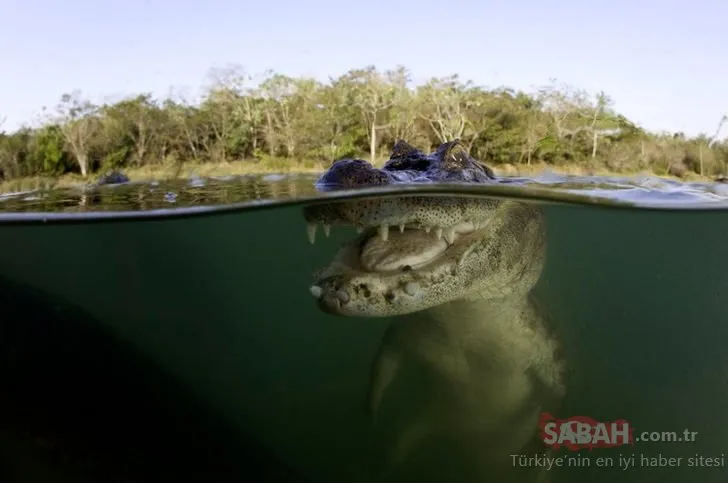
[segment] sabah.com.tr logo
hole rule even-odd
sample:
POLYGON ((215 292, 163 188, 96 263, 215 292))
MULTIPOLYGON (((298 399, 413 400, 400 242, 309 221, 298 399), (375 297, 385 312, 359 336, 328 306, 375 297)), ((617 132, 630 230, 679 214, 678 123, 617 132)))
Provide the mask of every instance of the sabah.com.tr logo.
POLYGON ((585 416, 575 416, 565 419, 558 419, 548 413, 542 413, 539 423, 542 439, 545 445, 556 450, 563 446, 573 451, 586 448, 608 448, 629 445, 634 445, 635 441, 664 442, 693 442, 698 432, 686 430, 679 432, 672 431, 654 432, 642 432, 635 436, 634 429, 627 420, 618 420, 610 422, 600 422, 585 416))

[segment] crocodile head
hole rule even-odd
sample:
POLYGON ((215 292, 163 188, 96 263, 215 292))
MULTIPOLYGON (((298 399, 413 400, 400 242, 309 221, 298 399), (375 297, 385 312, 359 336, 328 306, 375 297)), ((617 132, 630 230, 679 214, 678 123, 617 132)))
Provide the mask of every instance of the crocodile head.
MULTIPOLYGON (((472 298, 500 298, 516 292, 528 292, 540 276, 543 253, 543 227, 540 211, 533 206, 484 198, 447 196, 384 196, 376 198, 314 204, 304 208, 304 216, 309 224, 309 239, 313 242, 318 224, 322 224, 327 233, 332 224, 355 226, 361 234, 343 245, 330 263, 315 274, 311 290, 321 310, 329 313, 347 316, 382 317, 412 313, 456 300, 472 298)), ((379 170, 363 160, 342 160, 335 163, 316 182, 321 189, 344 189, 423 182, 494 183, 495 177, 490 169, 471 158, 458 141, 444 144, 429 156, 401 141, 396 144, 390 160, 379 170)))

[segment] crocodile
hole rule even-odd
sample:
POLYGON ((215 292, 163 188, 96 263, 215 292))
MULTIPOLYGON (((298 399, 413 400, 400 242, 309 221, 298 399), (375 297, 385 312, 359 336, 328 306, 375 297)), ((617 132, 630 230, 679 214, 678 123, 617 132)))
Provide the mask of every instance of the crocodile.
MULTIPOLYGON (((545 264, 546 236, 543 214, 539 205, 484 197, 401 195, 322 202, 305 206, 303 212, 312 244, 320 224, 328 236, 332 225, 354 226, 359 234, 343 244, 328 265, 316 271, 310 291, 319 309, 328 314, 350 317, 392 317, 373 360, 366 407, 373 422, 378 423, 385 395, 412 359, 425 366, 432 382, 431 390, 408 411, 409 418, 395 432, 387 473, 392 474, 431 436, 446 435, 471 456, 482 477, 497 482, 517 473, 521 482, 526 473, 513 467, 512 455, 547 451, 538 433, 538 416, 557 407, 565 396, 565 363, 558 337, 534 291, 545 264)), ((428 183, 465 183, 485 185, 501 181, 488 166, 472 158, 459 139, 441 145, 428 155, 404 141, 396 142, 389 160, 380 169, 358 158, 337 160, 316 180, 316 187, 323 191, 428 183)), ((532 468, 540 479, 544 472, 532 468)))

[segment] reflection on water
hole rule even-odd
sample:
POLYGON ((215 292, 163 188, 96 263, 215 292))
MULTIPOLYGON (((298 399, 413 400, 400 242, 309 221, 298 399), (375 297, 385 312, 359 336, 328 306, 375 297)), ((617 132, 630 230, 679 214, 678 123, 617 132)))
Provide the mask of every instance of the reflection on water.
MULTIPOLYGON (((133 475, 183 474, 194 459, 196 474, 210 472, 210 482, 229 474, 230 481, 401 482, 533 482, 540 473, 554 482, 725 482, 728 433, 728 377, 725 248, 728 244, 728 215, 725 211, 689 212, 527 204, 520 209, 542 214, 546 237, 543 259, 528 224, 500 225, 501 238, 465 231, 444 251, 432 232, 391 229, 386 243, 376 241, 377 233, 333 226, 330 234, 309 245, 300 205, 137 222, 24 225, 0 225, 0 274, 4 277, 0 351, 4 362, 2 401, 2 481, 31 481, 8 471, 8 461, 43 461, 45 475, 33 481, 66 481, 68 475, 84 474, 78 459, 104 460, 105 468, 121 468, 118 479, 87 477, 87 481, 135 481, 133 475), (543 447, 538 419, 546 412, 559 419, 581 416, 604 422, 627 420, 637 438, 645 431, 695 434, 695 441, 635 441, 633 445, 575 450, 563 447, 553 450, 550 471, 541 460, 509 458, 510 454, 529 456, 543 447), (413 269, 369 276, 369 298, 382 295, 382 313, 335 315, 341 285, 363 276, 347 256, 336 266, 336 253, 351 254, 352 240, 365 241, 371 268, 409 257, 413 269), (397 283, 399 295, 426 294, 443 287, 436 305, 389 315, 386 283, 397 283), (57 428, 59 450, 49 453, 27 442, 24 428, 57 428), (437 284, 439 270, 450 270, 455 252, 475 270, 448 279, 461 288, 437 284), (125 427, 143 435, 133 464, 129 459, 131 440, 125 427), (112 351, 109 338, 119 347, 113 371, 102 363, 112 351), (462 297, 462 287, 477 287, 482 297, 462 297), (510 228, 515 243, 497 243, 510 228), (36 386, 21 385, 23 374, 32 376, 36 386), (290 468, 282 475, 274 476, 269 467, 290 468), (26 329, 19 346, 10 335, 26 329), (93 397, 102 386, 113 396, 93 397), (7 380, 26 389, 10 392, 7 380), (57 456, 65 449, 76 463, 57 456), (83 408, 69 417, 73 401, 83 408), (155 446, 168 448, 157 459, 155 446), (73 390, 58 384, 68 378, 73 390), (496 297, 499 287, 513 290, 496 297), (620 458, 636 463, 626 469, 620 458)), ((349 304, 357 302, 354 287, 345 286, 349 304)))
MULTIPOLYGON (((319 199, 323 196, 353 196, 355 192, 324 194, 314 188, 315 174, 268 174, 186 179, 98 186, 82 185, 38 191, 0 194, 0 213, 32 213, 89 214, 131 212, 141 213, 157 211, 209 207, 225 208, 251 206, 273 202, 288 203, 306 199, 319 199)), ((650 177, 622 178, 566 176, 547 173, 537 178, 503 177, 498 184, 461 186, 421 183, 417 186, 373 189, 373 194, 409 191, 445 194, 456 192, 472 195, 494 196, 533 200, 626 206, 685 208, 728 208, 728 185, 713 183, 685 183, 650 177)))
POLYGON ((293 175, 241 176, 202 179, 196 178, 185 180, 171 180, 163 182, 133 183, 93 187, 80 185, 73 187, 24 193, 11 193, 0 195, 0 210, 6 212, 56 212, 65 213, 133 211, 139 212, 163 209, 196 207, 203 205, 222 205, 259 200, 282 199, 290 199, 315 195, 311 175, 293 175))

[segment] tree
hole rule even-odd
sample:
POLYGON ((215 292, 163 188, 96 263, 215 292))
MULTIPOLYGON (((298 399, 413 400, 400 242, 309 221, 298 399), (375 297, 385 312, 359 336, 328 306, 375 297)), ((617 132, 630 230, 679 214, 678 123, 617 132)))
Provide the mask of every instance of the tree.
POLYGON ((418 113, 420 118, 426 121, 438 139, 442 143, 461 138, 466 124, 466 116, 464 110, 464 87, 460 82, 457 75, 444 78, 434 78, 419 88, 417 92, 418 102, 418 113))
POLYGON ((375 162, 378 143, 377 135, 379 131, 389 127, 388 118, 388 110, 395 105, 397 88, 392 85, 391 80, 399 75, 400 69, 388 72, 383 75, 373 66, 369 66, 363 69, 356 69, 348 71, 339 81, 348 87, 350 99, 359 110, 367 129, 371 163, 375 162))
POLYGON ((595 97, 595 101, 593 105, 586 102, 582 103, 580 114, 589 122, 588 126, 592 139, 592 159, 596 158, 599 139, 602 134, 609 133, 619 128, 619 124, 611 108, 613 101, 601 90, 595 97))
POLYGON ((246 72, 242 66, 234 64, 221 68, 213 68, 209 76, 213 81, 201 106, 215 139, 215 156, 225 163, 230 153, 241 154, 245 149, 248 144, 253 152, 257 149, 257 136, 261 119, 261 112, 259 106, 254 97, 252 86, 254 77, 246 72))
POLYGON ((102 107, 103 117, 102 125, 106 128, 107 135, 111 134, 109 141, 113 144, 125 143, 125 139, 118 139, 126 135, 133 148, 129 154, 131 161, 134 165, 141 166, 145 163, 156 139, 162 133, 156 127, 163 123, 162 114, 151 94, 147 93, 124 99, 114 104, 102 107))
POLYGON ((538 101, 520 92, 516 99, 516 112, 520 119, 522 145, 519 162, 525 158, 527 165, 531 165, 534 156, 539 148, 548 140, 549 130, 548 122, 542 110, 542 107, 538 101))
POLYGON ((358 110, 350 101, 350 93, 346 81, 341 79, 330 79, 329 84, 320 86, 313 101, 312 129, 311 134, 320 140, 319 148, 313 148, 313 152, 327 159, 338 159, 345 156, 354 154, 357 150, 357 141, 367 135, 362 127, 358 110))
POLYGON ((99 132, 98 107, 89 101, 82 98, 79 90, 71 93, 63 94, 56 110, 55 122, 60 128, 66 142, 66 146, 71 152, 79 167, 82 176, 87 178, 89 171, 89 155, 95 135, 99 132))
POLYGON ((539 99, 551 117, 558 137, 561 141, 567 137, 572 140, 581 133, 588 133, 591 143, 591 158, 596 159, 599 140, 601 136, 612 133, 619 129, 620 124, 617 114, 612 110, 613 100, 602 91, 593 96, 582 90, 564 84, 557 86, 554 81, 550 86, 543 87, 539 92, 539 99))
POLYGON ((299 154, 298 147, 305 140, 303 127, 309 108, 313 108, 312 103, 313 96, 318 86, 313 79, 297 79, 278 74, 271 77, 263 82, 258 90, 264 100, 263 109, 266 120, 266 139, 270 148, 270 154, 273 156, 279 146, 284 146, 286 157, 295 157, 299 154))
POLYGON ((169 120, 169 132, 165 144, 172 147, 178 153, 196 162, 201 162, 202 160, 200 149, 204 144, 204 140, 208 130, 206 126, 201 125, 201 118, 200 111, 188 100, 186 96, 180 93, 177 93, 167 98, 163 104, 163 109, 169 120))

